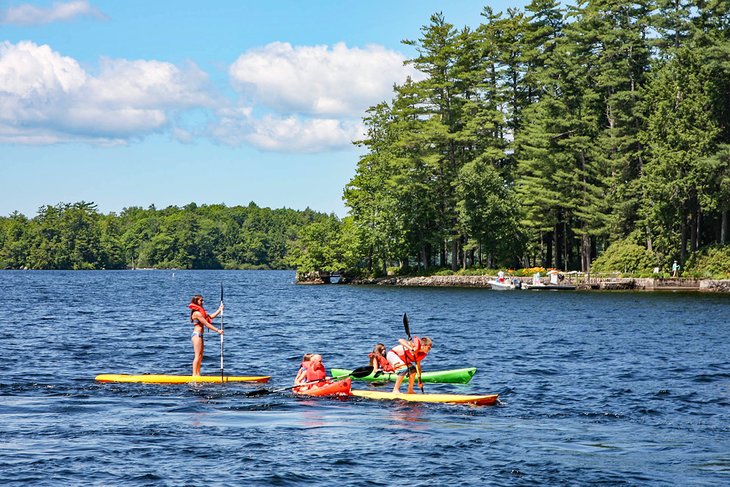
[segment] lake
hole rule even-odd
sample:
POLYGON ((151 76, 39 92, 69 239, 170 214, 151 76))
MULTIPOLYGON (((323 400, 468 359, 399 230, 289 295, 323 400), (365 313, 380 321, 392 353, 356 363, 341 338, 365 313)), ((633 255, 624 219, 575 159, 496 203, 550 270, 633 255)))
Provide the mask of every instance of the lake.
MULTIPOLYGON (((291 271, 2 271, 0 293, 7 302, 5 359, 0 363, 0 485, 408 485, 584 485, 598 483, 632 485, 730 485, 730 295, 668 293, 532 291, 497 292, 485 289, 330 286, 296 286, 291 271), (188 304, 193 293, 203 293, 209 312, 218 304, 221 283, 225 291, 225 371, 235 375, 272 375, 268 389, 289 387, 304 352, 322 353, 326 367, 352 368, 367 365, 367 354, 378 340, 392 348, 403 335, 402 314, 408 312, 412 334, 432 337, 435 346, 423 364, 424 371, 475 366, 479 371, 468 385, 425 384, 426 392, 500 393, 501 405, 489 407, 368 401, 364 399, 300 398, 285 392, 257 397, 246 396, 258 386, 249 384, 161 385, 95 383, 99 373, 190 373, 192 354, 188 304)), ((220 374, 219 336, 207 334, 203 374, 220 374)))

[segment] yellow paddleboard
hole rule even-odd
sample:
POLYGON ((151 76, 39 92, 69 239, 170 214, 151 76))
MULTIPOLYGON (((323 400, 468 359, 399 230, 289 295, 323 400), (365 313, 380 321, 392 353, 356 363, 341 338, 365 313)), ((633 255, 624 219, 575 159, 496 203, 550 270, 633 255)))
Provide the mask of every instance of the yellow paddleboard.
POLYGON ((498 399, 498 394, 486 395, 437 394, 408 394, 388 392, 352 390, 351 395, 370 399, 387 400, 400 400, 414 402, 446 403, 459 404, 492 405, 496 403, 498 399))
POLYGON ((253 382, 266 383, 270 378, 270 376, 224 376, 222 379, 221 376, 197 376, 199 377, 176 375, 168 375, 146 374, 139 375, 119 374, 102 374, 95 377, 95 380, 101 382, 123 382, 146 383, 172 384, 191 383, 199 383, 203 382, 210 383, 233 382, 253 382))

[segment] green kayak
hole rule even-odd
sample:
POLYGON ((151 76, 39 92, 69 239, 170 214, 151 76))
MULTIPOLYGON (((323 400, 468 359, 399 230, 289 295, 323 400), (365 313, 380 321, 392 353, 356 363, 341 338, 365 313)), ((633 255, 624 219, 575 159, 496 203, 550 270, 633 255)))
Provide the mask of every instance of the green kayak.
MULTIPOLYGON (((422 381, 425 383, 458 383, 465 384, 469 382, 476 371, 476 368, 464 368, 438 371, 426 371, 422 372, 422 381)), ((394 382, 397 377, 395 373, 384 373, 376 376, 371 374, 361 378, 356 378, 353 380, 360 380, 372 382, 394 382)), ((352 371, 345 369, 331 369, 330 373, 332 377, 337 377, 349 375, 352 371)))

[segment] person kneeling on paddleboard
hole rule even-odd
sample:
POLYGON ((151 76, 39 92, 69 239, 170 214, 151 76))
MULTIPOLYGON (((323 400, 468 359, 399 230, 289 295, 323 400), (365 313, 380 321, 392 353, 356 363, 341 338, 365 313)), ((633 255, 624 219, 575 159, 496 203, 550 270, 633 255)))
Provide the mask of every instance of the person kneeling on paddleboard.
POLYGON ((203 307, 204 300, 202 295, 196 295, 192 297, 191 302, 187 307, 191 310, 190 321, 194 324, 194 328, 191 339, 194 347, 194 357, 192 365, 192 376, 201 376, 200 372, 204 350, 204 329, 208 328, 221 335, 225 332, 212 324, 212 320, 220 314, 224 310, 224 305, 222 302, 217 310, 211 315, 207 313, 203 307))
POLYGON ((384 344, 379 343, 374 346, 373 351, 369 355, 369 364, 373 369, 373 376, 379 371, 386 373, 394 372, 394 368, 386 358, 386 349, 384 344))
MULTIPOLYGON (((387 360, 393 367, 397 376, 393 391, 395 393, 399 393, 401 384, 407 375, 409 379, 408 394, 413 394, 414 382, 422 360, 425 358, 432 348, 432 340, 428 337, 421 338, 414 336, 411 342, 399 338, 399 344, 387 353, 387 360)), ((419 382, 419 387, 423 384, 419 382)))

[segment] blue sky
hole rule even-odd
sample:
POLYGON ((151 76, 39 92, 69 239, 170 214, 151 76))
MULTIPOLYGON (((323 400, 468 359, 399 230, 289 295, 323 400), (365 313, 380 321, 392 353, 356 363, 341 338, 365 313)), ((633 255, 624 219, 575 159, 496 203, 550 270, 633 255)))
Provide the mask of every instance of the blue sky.
POLYGON ((447 21, 458 27, 478 25, 483 7, 488 4, 497 11, 525 5, 525 1, 420 0, 200 1, 132 0, 0 1, 0 217, 16 210, 33 217, 40 205, 92 200, 104 214, 131 206, 205 204, 247 205, 251 201, 263 207, 305 209, 346 214, 341 192, 355 170, 360 151, 350 143, 362 133, 361 120, 367 107, 391 98, 391 86, 416 73, 401 63, 414 52, 400 40, 416 38, 434 12, 443 12, 447 21))

